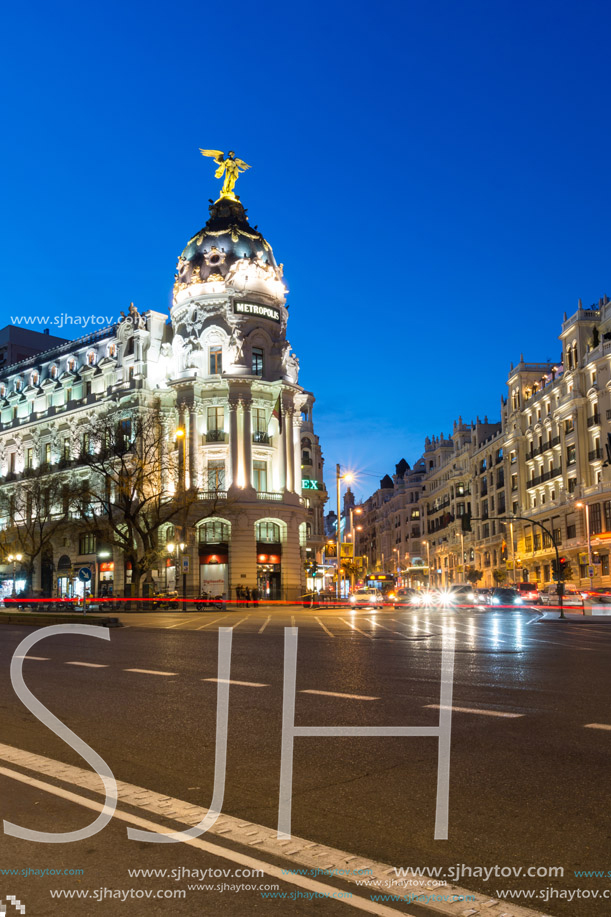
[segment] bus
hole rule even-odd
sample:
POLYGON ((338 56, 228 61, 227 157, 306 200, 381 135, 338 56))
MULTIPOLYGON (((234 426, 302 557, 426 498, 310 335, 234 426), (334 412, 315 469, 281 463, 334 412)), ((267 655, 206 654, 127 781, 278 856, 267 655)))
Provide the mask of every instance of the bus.
POLYGON ((365 576, 364 584, 366 588, 373 588, 381 591, 384 596, 395 591, 396 583, 396 578, 394 575, 386 573, 372 573, 365 576))

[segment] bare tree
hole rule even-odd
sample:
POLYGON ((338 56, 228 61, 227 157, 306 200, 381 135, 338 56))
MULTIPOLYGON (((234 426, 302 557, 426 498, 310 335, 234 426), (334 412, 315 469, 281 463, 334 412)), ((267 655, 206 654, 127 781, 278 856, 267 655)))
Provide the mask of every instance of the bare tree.
POLYGON ((55 535, 68 522, 76 507, 76 501, 65 475, 60 473, 49 473, 47 466, 36 469, 28 469, 23 474, 23 479, 18 483, 5 486, 0 497, 0 515, 5 523, 0 534, 0 543, 6 553, 23 554, 22 565, 26 572, 26 577, 31 588, 35 567, 51 548, 55 535))
POLYGON ((186 532, 190 514, 194 507, 198 507, 197 519, 217 515, 219 500, 215 498, 202 500, 194 485, 186 486, 184 444, 170 443, 160 407, 138 405, 121 411, 115 408, 98 415, 82 428, 82 449, 78 463, 87 469, 87 477, 81 480, 78 487, 79 513, 84 527, 100 541, 119 550, 131 567, 131 594, 139 595, 143 576, 165 563, 163 531, 169 524, 186 532))

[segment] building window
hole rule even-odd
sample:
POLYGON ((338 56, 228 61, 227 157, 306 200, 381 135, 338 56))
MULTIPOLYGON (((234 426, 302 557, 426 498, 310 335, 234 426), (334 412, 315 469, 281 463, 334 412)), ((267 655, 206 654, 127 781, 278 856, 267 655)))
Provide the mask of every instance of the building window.
POLYGON ((577 478, 573 477, 574 478, 569 478, 567 482, 568 488, 568 492, 571 494, 575 492, 577 485, 577 478))
POLYGON ((15 473, 16 463, 16 453, 12 451, 9 455, 9 472, 15 473))
POLYGON ((43 462, 47 464, 51 463, 51 443, 45 443, 43 447, 43 462))
POLYGON ((107 353, 109 357, 114 358, 116 355, 116 343, 112 343, 108 345, 107 353))
POLYGON ((571 524, 567 524, 567 539, 572 539, 576 538, 576 525, 577 524, 573 523, 571 524))
POLYGON ((229 542, 229 538, 230 528, 228 523, 220 520, 210 520, 199 527, 199 544, 216 544, 229 542))
POLYGON ((591 535, 598 534, 602 531, 601 518, 601 508, 600 503, 596 503, 589 506, 590 529, 591 535))
POLYGON ((96 536, 90 533, 89 533, 79 535, 79 554, 82 555, 94 554, 96 551, 96 536))
POLYGON ((602 576, 609 576, 609 555, 607 554, 600 555, 601 573, 602 576))
POLYGON ((603 502, 604 520, 604 530, 607 532, 611 531, 611 499, 603 502))
POLYGON ((74 358, 71 358, 67 360, 67 370, 70 372, 74 372, 76 366, 76 362, 74 358))
POLYGON ((267 423, 266 410, 263 408, 253 408, 252 413, 253 433, 264 434, 267 432, 267 423))
POLYGON ((258 492, 267 492, 267 462, 259 460, 255 460, 253 463, 253 485, 258 492))
POLYGON ((207 412, 207 429, 208 433, 219 433, 223 431, 224 427, 224 407, 213 406, 215 407, 208 407, 207 412))
POLYGON ((70 402, 72 399, 72 389, 71 387, 67 387, 65 391, 65 399, 66 403, 70 402))
POLYGON ((34 449, 29 447, 26 451, 26 469, 33 469, 34 453, 34 449))
POLYGON ((225 462, 222 460, 208 462, 208 490, 213 491, 223 491, 226 489, 225 482, 225 462))
POLYGON ((262 348, 252 348, 252 375, 263 376, 264 366, 264 354, 262 348))
POLYGON ((567 447, 567 465, 571 465, 575 464, 576 460, 576 448, 575 444, 567 447))
POLYGON ((210 374, 222 374, 222 348, 219 344, 209 348, 209 370, 210 374))
POLYGON ((66 461, 70 459, 70 439, 65 437, 63 441, 62 454, 62 458, 66 461))
POLYGON ((256 534, 256 541, 277 544, 281 542, 280 532, 280 528, 278 524, 268 521, 262 521, 257 523, 255 528, 256 534))
POLYGON ((90 367, 91 366, 95 365, 96 359, 96 355, 94 351, 90 351, 87 355, 87 363, 90 367))
POLYGON ((573 432, 574 428, 574 422, 572 418, 568 418, 570 419, 565 420, 564 425, 565 434, 567 434, 573 432))

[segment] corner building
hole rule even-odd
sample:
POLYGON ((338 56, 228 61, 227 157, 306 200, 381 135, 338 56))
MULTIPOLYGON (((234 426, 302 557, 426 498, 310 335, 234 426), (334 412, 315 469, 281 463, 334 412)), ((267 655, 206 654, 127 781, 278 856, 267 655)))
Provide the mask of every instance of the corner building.
MULTIPOLYGON (((190 507, 186 530, 161 532, 162 543, 184 542, 182 558, 167 555, 162 568, 151 572, 158 588, 180 588, 183 573, 187 596, 197 596, 202 590, 235 598, 237 586, 259 589, 262 599, 295 599, 305 590, 305 560, 319 557, 324 541, 322 512, 326 495, 323 483, 323 460, 312 417, 314 397, 298 384, 299 362, 286 337, 288 310, 282 272, 265 237, 250 225, 240 200, 221 198, 210 207, 209 221, 187 244, 178 261, 170 319, 160 312, 131 309, 116 324, 13 364, 0 373, 0 494, 8 506, 20 479, 42 472, 74 483, 87 472, 79 464, 85 430, 100 409, 113 408, 118 418, 155 407, 161 418, 165 455, 183 449, 179 467, 184 486, 199 497, 190 507)), ((92 594, 123 594, 130 584, 130 569, 116 550, 102 562, 81 521, 77 519, 66 524, 36 563, 29 586, 50 596, 79 593, 78 568, 88 564, 94 571, 92 594)), ((5 594, 12 586, 12 566, 0 565, 5 594)), ((167 476, 168 496, 180 494, 179 482, 167 476)))

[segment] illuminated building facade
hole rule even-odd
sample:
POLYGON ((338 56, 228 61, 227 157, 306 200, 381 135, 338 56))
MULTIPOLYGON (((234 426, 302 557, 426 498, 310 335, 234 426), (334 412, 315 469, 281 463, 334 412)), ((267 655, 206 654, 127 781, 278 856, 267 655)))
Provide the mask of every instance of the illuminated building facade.
MULTIPOLYGON (((191 504, 185 529, 160 532, 168 544, 180 541, 185 546, 180 557, 168 555, 150 575, 158 590, 182 588, 192 597, 203 591, 235 598, 237 587, 258 589, 261 598, 297 598, 305 589, 305 558, 319 558, 324 541, 322 512, 325 499, 322 452, 313 424, 314 396, 298 385, 299 362, 286 337, 288 309, 282 272, 264 236, 249 224, 244 208, 236 197, 213 203, 206 226, 190 239, 178 261, 170 318, 153 310, 140 313, 133 307, 115 325, 13 364, 0 373, 0 496, 4 496, 0 527, 9 525, 11 500, 20 481, 35 473, 61 477, 62 481, 77 481, 87 472, 79 463, 85 427, 98 411, 112 406, 118 417, 154 407, 160 416, 164 454, 183 450, 180 472, 185 490, 199 497, 191 504)), ((95 569, 93 593, 122 594, 130 581, 130 570, 120 555, 101 557, 77 520, 62 529, 34 566, 32 587, 46 594, 71 594, 79 589, 76 573, 83 564, 95 569)), ((179 500, 180 481, 168 474, 167 495, 179 500)), ((10 565, 4 565, 5 593, 12 575, 10 565)))

